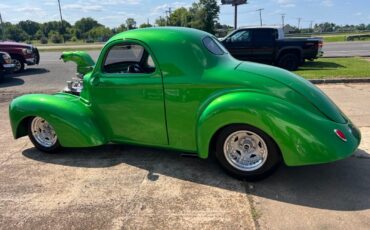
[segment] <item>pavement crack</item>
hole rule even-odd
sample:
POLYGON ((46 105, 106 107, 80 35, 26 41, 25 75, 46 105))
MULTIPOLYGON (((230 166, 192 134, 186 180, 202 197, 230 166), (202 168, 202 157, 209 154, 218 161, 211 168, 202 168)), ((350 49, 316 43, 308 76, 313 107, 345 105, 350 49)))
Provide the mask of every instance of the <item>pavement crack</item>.
POLYGON ((261 216, 261 212, 256 209, 255 203, 253 199, 252 189, 254 188, 253 184, 246 182, 248 181, 243 181, 242 183, 245 189, 247 199, 250 207, 250 211, 254 226, 254 229, 259 230, 260 228, 259 219, 261 216))

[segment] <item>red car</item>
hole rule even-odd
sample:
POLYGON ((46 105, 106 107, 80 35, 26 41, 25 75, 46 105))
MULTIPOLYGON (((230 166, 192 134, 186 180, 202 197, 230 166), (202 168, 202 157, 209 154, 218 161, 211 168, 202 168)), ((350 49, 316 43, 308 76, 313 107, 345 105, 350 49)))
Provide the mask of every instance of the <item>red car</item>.
POLYGON ((8 42, 0 42, 0 51, 7 52, 11 57, 15 66, 13 70, 13 72, 17 73, 23 71, 25 67, 25 64, 30 65, 34 65, 39 64, 40 56, 37 48, 31 45, 22 43, 12 42, 6 41, 8 42))

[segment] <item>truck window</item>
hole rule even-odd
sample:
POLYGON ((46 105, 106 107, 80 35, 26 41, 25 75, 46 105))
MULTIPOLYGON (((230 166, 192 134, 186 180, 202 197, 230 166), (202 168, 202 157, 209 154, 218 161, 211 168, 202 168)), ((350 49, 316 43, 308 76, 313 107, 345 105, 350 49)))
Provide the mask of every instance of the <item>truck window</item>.
POLYGON ((241 30, 243 31, 239 31, 234 34, 230 37, 230 39, 232 43, 240 42, 244 43, 242 42, 250 42, 251 40, 251 35, 250 30, 241 30))
POLYGON ((253 31, 253 37, 254 41, 263 43, 264 42, 271 42, 275 40, 276 38, 276 30, 270 29, 257 29, 253 31))

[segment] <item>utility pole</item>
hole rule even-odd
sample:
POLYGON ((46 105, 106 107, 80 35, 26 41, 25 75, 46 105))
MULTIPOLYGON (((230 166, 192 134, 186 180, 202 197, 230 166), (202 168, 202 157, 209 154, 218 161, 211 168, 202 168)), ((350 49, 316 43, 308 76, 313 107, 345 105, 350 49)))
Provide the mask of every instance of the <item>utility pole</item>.
POLYGON ((1 24, 2 36, 2 40, 5 41, 5 29, 1 14, 0 12, 0 24, 1 22, 0 26, 1 24))
POLYGON ((165 11, 167 18, 167 20, 166 25, 167 25, 169 21, 169 17, 171 16, 172 12, 172 10, 170 6, 167 11, 165 11))
POLYGON ((310 31, 312 31, 313 21, 312 19, 310 22, 310 31))
POLYGON ((284 23, 285 18, 285 14, 281 14, 282 20, 282 28, 284 29, 285 24, 284 23))
POLYGON ((237 9, 238 5, 236 3, 234 6, 234 28, 236 31, 237 27, 237 14, 238 10, 237 9))
POLYGON ((300 23, 302 18, 301 17, 297 18, 298 20, 298 31, 300 28, 300 23))
POLYGON ((61 27, 60 32, 62 33, 63 41, 64 43, 64 36, 63 25, 63 21, 61 7, 60 0, 58 0, 59 10, 61 22, 61 27))
POLYGON ((262 13, 261 15, 262 10, 265 10, 262 8, 258 9, 255 11, 259 11, 260 19, 260 25, 262 28, 262 13))

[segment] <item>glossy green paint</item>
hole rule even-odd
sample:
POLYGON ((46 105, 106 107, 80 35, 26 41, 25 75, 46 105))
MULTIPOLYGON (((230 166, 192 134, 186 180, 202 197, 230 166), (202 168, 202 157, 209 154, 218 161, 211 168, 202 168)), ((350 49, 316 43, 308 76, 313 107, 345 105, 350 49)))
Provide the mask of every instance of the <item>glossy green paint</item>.
POLYGON ((77 65, 77 73, 83 74, 87 74, 87 73, 92 71, 95 64, 94 60, 92 59, 90 55, 83 51, 70 51, 68 52, 63 52, 60 58, 65 62, 71 61, 76 63, 77 65))
POLYGON ((22 136, 22 119, 28 116, 41 115, 53 125, 78 128, 91 134, 96 141, 86 141, 87 137, 70 135, 69 130, 58 127, 57 134, 64 146, 72 136, 76 147, 97 145, 109 142, 130 143, 175 149, 197 153, 202 158, 207 158, 215 134, 224 127, 233 124, 249 124, 261 129, 274 139, 281 151, 287 165, 299 165, 328 162, 350 156, 360 143, 360 133, 326 95, 309 82, 290 72, 274 67, 248 62, 242 62, 233 58, 228 54, 216 55, 208 51, 201 40, 210 34, 193 29, 165 27, 133 30, 118 34, 110 39, 105 46, 93 70, 84 76, 84 88, 80 97, 62 95, 46 96, 23 96, 14 100, 11 105, 10 116, 15 137, 22 136), (151 74, 107 74, 102 71, 105 55, 113 45, 120 43, 133 43, 143 45, 152 57, 156 65, 156 71, 151 74), (339 129, 347 135, 347 142, 340 140, 334 133, 334 129, 339 129), (53 106, 59 108, 58 113, 48 108, 53 106), (82 125, 82 117, 86 119, 88 127, 82 125), (80 120, 74 124, 74 115, 80 120), (42 101, 41 97, 49 100, 42 101), (66 117, 62 114, 71 114, 66 117))

